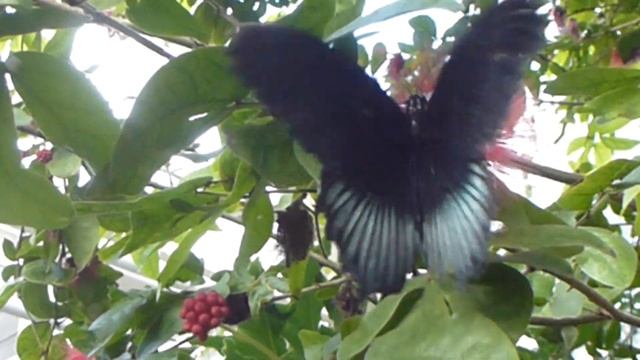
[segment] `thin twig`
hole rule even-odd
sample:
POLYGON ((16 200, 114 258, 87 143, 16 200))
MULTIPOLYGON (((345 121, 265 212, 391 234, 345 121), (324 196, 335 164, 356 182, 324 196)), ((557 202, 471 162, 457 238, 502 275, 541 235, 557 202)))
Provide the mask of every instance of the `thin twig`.
POLYGON ((337 273, 341 273, 341 269, 340 265, 326 258, 319 254, 312 251, 311 250, 308 254, 309 257, 315 260, 322 265, 329 268, 335 272, 337 273))
POLYGON ((35 137, 41 138, 41 139, 46 141, 47 140, 44 134, 39 130, 31 126, 25 125, 19 125, 15 127, 17 128, 16 129, 21 132, 35 137))
POLYGON ((582 175, 575 173, 567 172, 542 165, 533 162, 518 155, 510 152, 507 159, 507 166, 512 166, 526 172, 553 180, 570 185, 574 185, 580 183, 583 179, 582 175))
POLYGON ((571 317, 557 318, 546 317, 532 316, 529 321, 530 325, 558 327, 575 326, 587 324, 609 320, 612 318, 604 314, 589 314, 575 317, 571 317))
POLYGON ((612 319, 634 326, 640 326, 640 317, 631 314, 618 309, 611 302, 589 286, 581 281, 572 276, 558 273, 548 270, 543 270, 546 272, 563 281, 584 295, 593 303, 599 306, 606 316, 608 316, 612 319))
POLYGON ((143 36, 138 32, 130 27, 120 22, 101 12, 91 5, 85 2, 81 2, 75 6, 83 10, 84 12, 92 17, 93 21, 99 24, 107 26, 122 33, 158 54, 170 60, 174 58, 174 56, 166 51, 162 48, 143 36))
POLYGON ((342 276, 325 282, 315 284, 301 289, 299 293, 295 294, 291 293, 292 294, 285 294, 272 297, 268 302, 271 303, 282 300, 290 298, 296 298, 301 295, 317 291, 323 289, 341 285, 349 280, 349 277, 342 276))

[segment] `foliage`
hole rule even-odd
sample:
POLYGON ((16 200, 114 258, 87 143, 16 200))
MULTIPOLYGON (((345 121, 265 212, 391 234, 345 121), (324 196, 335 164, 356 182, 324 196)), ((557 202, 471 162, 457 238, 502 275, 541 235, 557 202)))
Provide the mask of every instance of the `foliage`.
MULTIPOLYGON (((211 0, 92 0, 77 6, 48 1, 0 0, 0 44, 4 50, 0 88, 0 222, 21 228, 18 241, 4 240, 2 250, 11 263, 2 269, 1 309, 12 296, 19 298, 33 323, 20 334, 16 350, 22 359, 62 359, 79 350, 97 358, 186 359, 205 346, 230 359, 302 359, 397 358, 540 359, 567 357, 580 346, 595 357, 605 351, 613 357, 635 357, 640 351, 633 339, 633 327, 640 325, 636 303, 639 284, 637 239, 640 232, 640 160, 633 158, 638 140, 624 134, 640 119, 640 3, 636 0, 559 0, 550 27, 559 31, 534 61, 525 81, 529 92, 541 102, 553 105, 564 125, 581 129, 587 135, 571 140, 566 156, 576 173, 562 177, 532 163, 539 175, 567 181, 567 188, 554 204, 545 209, 499 186, 497 219, 504 225, 491 244, 492 261, 482 275, 465 286, 431 278, 427 273, 413 278, 400 293, 359 303, 352 295, 353 286, 337 264, 321 255, 331 250, 324 238, 314 244, 305 260, 292 263, 261 263, 254 257, 271 236, 277 212, 306 196, 305 204, 313 208, 320 164, 290 139, 285 125, 266 115, 234 75, 223 47, 234 33, 235 22, 262 21, 268 8, 280 13, 268 19, 322 36, 374 75, 388 63, 387 79, 396 100, 414 91, 430 92, 451 45, 478 13, 496 1, 400 0, 361 17, 364 0, 211 0), (150 44, 140 43, 168 59, 140 91, 128 119, 118 119, 86 75, 68 60, 76 28, 91 21, 111 26, 131 37, 144 33, 187 48, 176 58, 150 44), (408 20, 414 30, 413 43, 399 44, 402 55, 388 54, 384 44, 376 44, 370 54, 351 36, 354 30, 410 12, 431 8, 447 9, 462 16, 450 29, 437 29, 434 20, 422 13, 408 20), (203 343, 183 332, 179 316, 182 301, 203 287, 226 296, 233 315, 203 343), (207 276, 203 259, 192 247, 217 228, 214 221, 222 216, 246 226, 234 268, 207 276), (174 155, 207 163, 174 185, 157 185, 155 178, 174 155), (111 265, 130 254, 140 273, 156 281, 154 286, 130 291, 117 281, 124 275, 111 265), (225 144, 221 152, 200 155, 189 146, 214 126, 225 144), (525 334, 538 344, 532 351, 515 344, 525 334), (164 262, 157 253, 168 245, 174 250, 164 262), (19 154, 17 141, 32 145, 19 154), (278 204, 269 194, 284 192, 278 204), (52 158, 41 152, 53 148, 52 158)), ((280 230, 280 234, 309 233, 304 229, 280 230)))

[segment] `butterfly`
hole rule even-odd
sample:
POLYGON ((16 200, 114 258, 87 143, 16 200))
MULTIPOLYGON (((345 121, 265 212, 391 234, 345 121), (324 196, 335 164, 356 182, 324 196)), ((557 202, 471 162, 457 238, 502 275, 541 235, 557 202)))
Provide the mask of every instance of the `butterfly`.
POLYGON ((452 275, 464 281, 478 272, 486 257, 493 207, 492 187, 484 156, 485 150, 498 136, 512 97, 520 88, 524 71, 532 56, 544 43, 545 19, 536 13, 538 7, 527 0, 507 0, 485 12, 455 44, 429 100, 414 95, 404 111, 357 65, 330 48, 319 39, 298 30, 274 25, 242 26, 228 48, 235 71, 274 117, 289 124, 292 136, 309 152, 316 155, 323 165, 318 206, 327 216, 326 231, 328 238, 337 243, 344 269, 355 275, 364 293, 399 291, 420 257, 425 260, 429 270, 438 275, 452 275))

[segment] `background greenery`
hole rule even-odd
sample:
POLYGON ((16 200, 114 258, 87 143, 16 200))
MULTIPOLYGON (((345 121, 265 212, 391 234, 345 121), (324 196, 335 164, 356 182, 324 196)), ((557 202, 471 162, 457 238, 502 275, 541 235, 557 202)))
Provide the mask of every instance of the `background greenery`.
POLYGON ((0 308, 16 293, 33 321, 19 336, 17 351, 21 359, 67 359, 69 346, 98 358, 188 359, 198 347, 214 348, 228 359, 308 359, 389 358, 542 359, 571 357, 572 350, 583 346, 593 357, 636 357, 640 350, 633 336, 640 321, 636 299, 640 282, 637 271, 640 193, 640 161, 615 154, 634 154, 638 140, 625 137, 623 126, 636 126, 640 111, 640 70, 634 65, 640 48, 640 2, 636 0, 559 0, 554 22, 560 31, 536 58, 525 82, 530 93, 556 106, 564 126, 584 128, 587 135, 572 140, 567 149, 575 173, 560 172, 518 157, 512 159, 515 166, 566 184, 566 189, 552 206, 544 209, 501 187, 498 218, 505 226, 492 240, 493 259, 484 275, 463 288, 436 282, 425 275, 414 278, 399 294, 356 304, 339 264, 326 258, 317 243, 302 261, 262 264, 251 257, 273 236, 286 245, 307 233, 284 228, 272 235, 275 213, 307 193, 306 207, 313 209, 319 164, 290 140, 285 125, 268 117, 233 74, 223 48, 238 22, 260 21, 268 7, 280 8, 284 15, 269 19, 320 35, 372 73, 383 72, 391 55, 378 43, 369 55, 352 34, 358 28, 416 10, 440 7, 464 15, 438 39, 434 21, 423 14, 411 19, 414 43, 400 44, 404 82, 391 72, 387 75, 393 92, 422 89, 416 79, 429 75, 424 59, 442 59, 455 39, 478 13, 496 1, 401 0, 361 17, 364 0, 125 0, 56 1, 52 0, 0 0, 0 44, 9 55, 1 64, 0 95, 0 222, 22 227, 19 242, 3 241, 3 254, 14 263, 3 269, 0 308), (118 119, 86 76, 68 61, 76 28, 91 21, 115 29, 169 60, 142 88, 127 119, 118 119), (213 274, 214 290, 233 297, 240 323, 226 324, 202 344, 182 331, 179 311, 183 300, 204 282, 203 261, 190 250, 221 216, 246 226, 234 270, 213 274), (199 135, 217 125, 226 144, 223 151, 204 159, 212 163, 173 187, 160 187, 149 180, 174 154, 185 152, 199 135), (158 287, 126 292, 116 282, 121 275, 108 264, 131 253, 141 273, 158 281, 158 287), (38 137, 55 148, 50 161, 42 151, 42 140, 20 155, 15 144, 22 137, 38 137), (140 34, 178 44, 191 50, 175 58, 140 34), (178 245, 163 268, 159 265, 158 250, 170 241, 178 245), (524 334, 537 342, 536 351, 514 345, 524 334), (271 204, 269 193, 287 193, 279 204, 271 204), (251 314, 238 310, 246 299, 251 314), (44 36, 42 29, 55 29, 55 36, 44 36), (176 290, 176 281, 187 285, 187 290, 176 290), (38 153, 38 161, 21 161, 38 153))

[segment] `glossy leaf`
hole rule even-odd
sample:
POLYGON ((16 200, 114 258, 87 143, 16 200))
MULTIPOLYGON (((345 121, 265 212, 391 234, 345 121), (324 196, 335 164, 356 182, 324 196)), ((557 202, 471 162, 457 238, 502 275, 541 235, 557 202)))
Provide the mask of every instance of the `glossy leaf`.
POLYGON ((221 48, 202 48, 187 53, 173 60, 159 70, 147 83, 138 97, 130 115, 125 123, 115 149, 113 158, 108 170, 97 175, 101 178, 93 185, 94 194, 135 194, 142 190, 156 170, 162 166, 174 154, 191 144, 199 135, 225 118, 229 106, 235 101, 244 98, 246 91, 233 76, 228 59, 221 48), (194 118, 197 114, 203 116, 194 118))
POLYGON ((640 70, 617 68, 584 68, 561 74, 553 81, 548 84, 545 90, 548 94, 555 95, 570 95, 595 96, 619 88, 640 84, 640 70))
POLYGON ((638 83, 617 88, 603 93, 592 99, 584 104, 584 107, 590 109, 595 114, 605 115, 609 117, 621 116, 633 119, 634 118, 640 117, 640 91, 638 88, 638 83))
POLYGON ((594 195, 601 192, 611 185, 614 180, 622 178, 636 167, 639 164, 635 161, 621 159, 614 160, 588 174, 582 182, 572 187, 565 191, 557 202, 560 207, 570 210, 579 210, 583 211, 589 209, 593 200, 594 195))
POLYGON ((518 359, 516 349, 507 335, 494 323, 480 313, 446 298, 442 291, 434 283, 426 286, 423 297, 401 323, 396 328, 377 338, 372 343, 366 354, 366 359, 433 359, 440 358, 444 354, 453 359, 518 359))
POLYGON ((92 259, 97 245, 100 239, 100 228, 97 217, 90 215, 75 217, 71 224, 63 230, 63 240, 73 258, 75 265, 78 270, 82 270, 92 259))
POLYGON ((82 162, 81 158, 69 151, 63 148, 56 148, 53 153, 53 157, 51 161, 46 164, 46 166, 50 173, 54 176, 62 178, 68 178, 75 175, 79 172, 82 162))
POLYGON ((196 19, 178 2, 174 0, 127 0, 127 16, 131 22, 147 32, 155 35, 164 36, 184 36, 193 37, 205 42, 207 41, 208 35, 206 31, 196 19))
POLYGON ((243 223, 245 227, 238 257, 236 259, 235 268, 241 268, 247 265, 250 257, 261 249, 272 234, 274 218, 273 208, 269 198, 262 186, 256 186, 253 191, 249 200, 245 206, 242 216, 243 223))
POLYGON ((302 185, 307 184, 311 179, 305 169, 296 160, 293 148, 293 142, 289 135, 289 130, 283 122, 264 118, 256 118, 255 110, 235 112, 232 117, 223 122, 221 129, 226 137, 228 146, 241 158, 246 161, 261 175, 279 187, 302 185))
POLYGON ((302 344, 304 348, 304 358, 307 360, 321 360, 330 358, 328 353, 327 355, 324 350, 325 345, 330 338, 329 336, 323 335, 317 332, 308 330, 301 330, 298 335, 302 344))
POLYGON ((321 36, 323 35, 328 22, 332 19, 335 13, 336 0, 304 0, 294 11, 294 12, 284 17, 278 21, 279 24, 299 29, 313 34, 317 36, 321 36))
POLYGON ((635 277, 638 260, 632 245, 619 235, 604 229, 587 227, 586 230, 597 236, 605 242, 612 248, 615 254, 611 255, 589 249, 585 249, 584 253, 579 255, 577 259, 583 272, 590 276, 594 280, 617 289, 624 289, 630 286, 635 277))
POLYGON ((109 309, 93 321, 88 329, 95 335, 96 344, 91 352, 93 354, 107 344, 112 337, 118 332, 126 329, 132 320, 136 310, 146 302, 146 298, 139 296, 132 296, 121 300, 112 305, 109 309))
POLYGON ((38 323, 34 323, 23 329, 18 337, 16 345, 16 350, 18 355, 21 360, 38 360, 45 358, 48 360, 67 360, 66 351, 67 347, 64 339, 58 336, 54 336, 50 325, 44 321, 38 323))
POLYGON ((464 303, 468 302, 468 306, 478 311, 491 320, 496 324, 515 341, 523 334, 528 324, 533 308, 533 294, 528 280, 520 272, 509 266, 501 264, 490 264, 484 271, 481 277, 472 281, 461 291, 448 292, 454 298, 454 302, 464 303))
POLYGON ((41 129, 54 144, 71 148, 78 155, 87 159, 94 169, 101 169, 110 159, 119 131, 119 124, 113 117, 108 105, 88 79, 68 63, 52 56, 43 53, 24 52, 12 54, 6 64, 16 88, 32 113, 41 129), (64 88, 59 86, 65 84, 64 88))
POLYGON ((346 359, 350 359, 364 351, 369 344, 378 336, 389 330, 389 325, 396 323, 409 313, 412 313, 417 300, 421 297, 424 290, 421 286, 425 279, 416 279, 407 283, 401 293, 387 296, 377 304, 377 306, 365 315, 357 328, 343 340, 339 348, 337 355, 338 360, 346 359))
POLYGON ((192 229, 178 240, 179 244, 177 249, 171 254, 164 268, 158 278, 158 282, 163 285, 169 285, 174 276, 187 260, 191 253, 191 249, 195 244, 209 229, 209 223, 202 223, 192 229))
POLYGON ((557 247, 578 246, 584 246, 591 247, 605 253, 609 253, 610 249, 602 239, 585 230, 564 225, 533 225, 531 226, 510 227, 504 232, 493 238, 492 244, 500 247, 522 249, 528 250, 557 247))
POLYGON ((31 315, 39 319, 51 319, 61 314, 56 314, 56 306, 49 298, 47 285, 33 283, 31 282, 25 282, 20 285, 18 294, 26 311, 31 315))
POLYGON ((0 196, 3 204, 0 208, 0 222, 8 224, 31 226, 38 228, 60 228, 69 223, 73 214, 71 203, 67 197, 59 193, 57 189, 45 178, 21 168, 20 160, 16 146, 17 136, 13 119, 13 113, 8 90, 3 78, 0 82, 0 173, 0 196))

